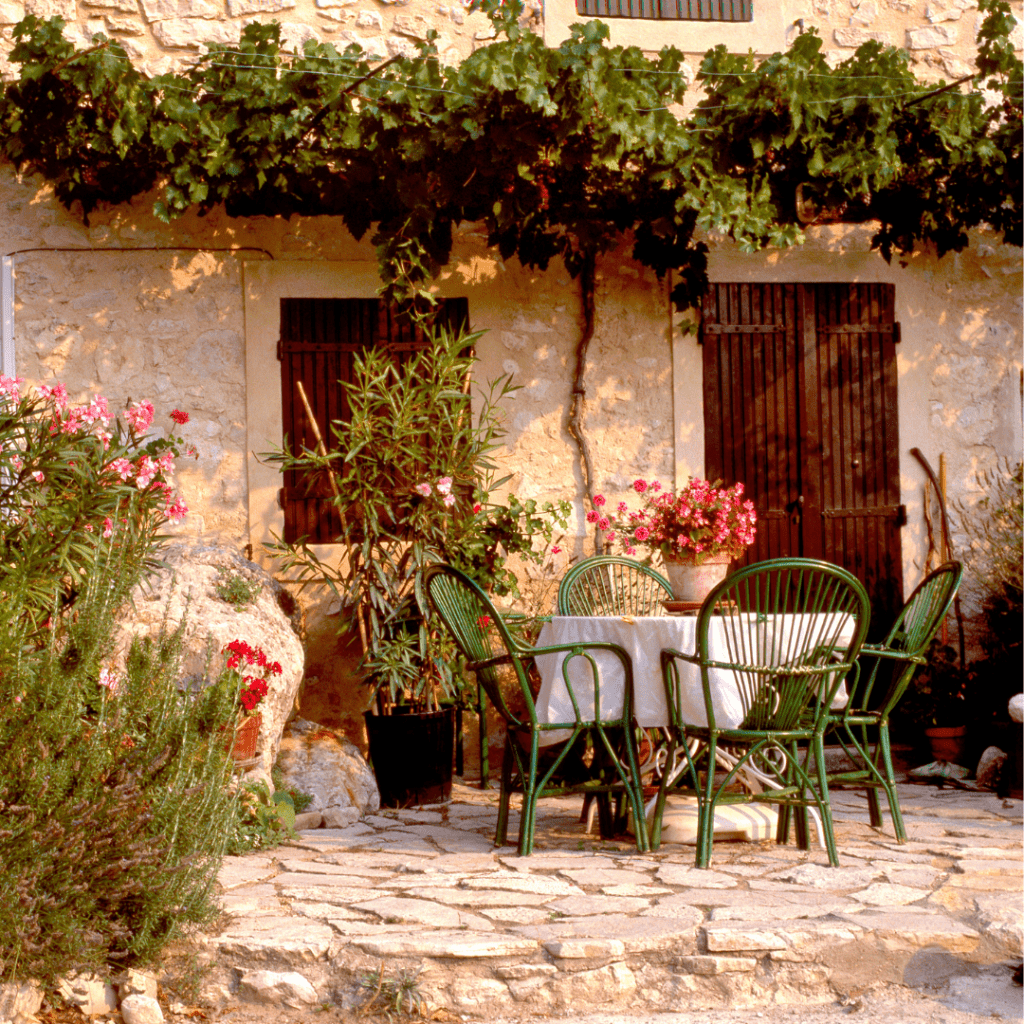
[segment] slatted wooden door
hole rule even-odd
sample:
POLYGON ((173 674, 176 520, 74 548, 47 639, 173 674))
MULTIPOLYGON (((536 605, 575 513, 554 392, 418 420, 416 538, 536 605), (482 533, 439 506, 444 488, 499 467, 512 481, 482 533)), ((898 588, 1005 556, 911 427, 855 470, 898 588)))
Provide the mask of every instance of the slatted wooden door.
MULTIPOLYGON (((427 344, 422 325, 379 299, 331 299, 287 298, 281 299, 281 330, 277 356, 281 362, 282 406, 285 442, 293 452, 316 448, 316 439, 295 384, 301 381, 327 449, 335 450, 330 422, 348 420, 349 410, 344 388, 339 384, 351 381, 355 355, 365 347, 385 344, 399 366, 427 344)), ((302 477, 296 470, 286 471, 279 499, 285 515, 284 540, 293 542, 305 537, 311 542, 332 543, 341 534, 340 516, 331 499, 330 484, 325 473, 302 477)), ((464 298, 442 299, 434 320, 449 327, 468 327, 468 300, 464 298)))
POLYGON ((743 559, 744 563, 791 555, 822 558, 848 568, 864 583, 873 601, 873 634, 891 622, 902 603, 902 566, 900 528, 906 515, 899 501, 896 345, 899 330, 894 318, 894 286, 879 284, 713 284, 704 298, 702 333, 704 372, 705 460, 708 478, 743 482, 760 515, 757 540, 743 559))

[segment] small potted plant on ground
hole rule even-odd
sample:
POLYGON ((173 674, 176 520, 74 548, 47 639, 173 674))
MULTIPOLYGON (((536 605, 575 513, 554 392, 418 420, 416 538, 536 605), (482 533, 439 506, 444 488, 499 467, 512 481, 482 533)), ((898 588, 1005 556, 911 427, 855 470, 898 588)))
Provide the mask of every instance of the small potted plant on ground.
POLYGON ((699 603, 727 573, 730 562, 739 556, 754 541, 756 518, 753 503, 743 499, 743 484, 726 489, 702 479, 691 479, 685 488, 676 493, 664 490, 659 482, 636 479, 632 488, 643 499, 639 510, 631 510, 625 502, 620 502, 614 512, 606 511, 607 502, 603 495, 596 495, 586 519, 603 530, 606 541, 619 543, 627 555, 635 555, 640 548, 660 555, 676 601, 699 603))
POLYGON ((237 693, 239 709, 232 746, 232 758, 237 762, 248 761, 256 756, 262 716, 258 709, 269 690, 269 683, 273 676, 281 674, 282 669, 279 663, 270 661, 260 646, 253 647, 244 641, 236 639, 222 648, 222 653, 228 655, 227 662, 220 679, 220 683, 237 693))
POLYGON ((540 507, 533 501, 492 502, 489 495, 508 480, 496 478, 491 456, 502 438, 500 402, 515 389, 506 375, 482 389, 471 399, 467 383, 474 363, 473 344, 480 335, 428 329, 426 347, 399 363, 386 347, 366 350, 355 357, 352 380, 342 383, 350 418, 332 423, 330 450, 276 453, 268 458, 311 479, 326 472, 343 531, 338 539, 344 557, 328 562, 303 543, 272 545, 287 572, 327 585, 342 602, 341 629, 359 634, 363 651, 362 667, 371 698, 366 720, 371 757, 384 805, 398 806, 444 799, 450 792, 454 736, 452 704, 460 698, 462 671, 446 631, 434 618, 418 585, 420 569, 437 560, 452 563, 496 595, 517 594, 516 578, 504 565, 510 554, 539 559, 556 523, 565 524, 569 505, 540 507))
POLYGON ((967 697, 973 678, 970 666, 962 666, 955 648, 936 639, 929 652, 928 661, 915 676, 908 691, 900 705, 900 718, 922 730, 930 749, 932 761, 960 765, 964 758, 968 720, 971 710, 967 697))

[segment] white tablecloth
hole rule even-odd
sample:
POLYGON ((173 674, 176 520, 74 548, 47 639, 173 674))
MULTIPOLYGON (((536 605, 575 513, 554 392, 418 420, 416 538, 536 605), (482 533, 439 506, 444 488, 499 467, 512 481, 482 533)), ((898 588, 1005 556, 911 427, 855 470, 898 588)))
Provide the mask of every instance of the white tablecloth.
MULTIPOLYGON (((688 654, 695 652, 697 616, 674 616, 652 617, 628 616, 624 617, 553 617, 541 630, 536 646, 570 643, 580 641, 607 641, 620 645, 631 658, 634 677, 634 718, 642 727, 661 727, 670 724, 659 654, 663 648, 673 648, 688 654)), ((537 656, 536 662, 543 682, 537 700, 538 719, 545 723, 572 722, 575 714, 562 677, 563 654, 537 656)), ((744 714, 733 672, 713 669, 708 672, 717 724, 721 728, 733 728, 741 724, 744 714)), ((696 726, 708 725, 699 668, 687 662, 677 661, 680 677, 680 709, 682 720, 696 726)), ((594 656, 600 671, 602 715, 612 717, 621 714, 625 678, 616 656, 598 651, 594 656)), ((584 720, 594 716, 590 667, 583 658, 574 658, 569 664, 569 674, 584 720)), ((808 615, 778 615, 760 619, 752 629, 778 631, 777 645, 786 647, 786 638, 794 628, 807 628, 808 615)), ((708 630, 711 660, 729 661, 722 623, 713 619, 708 630)), ((841 641, 849 643, 856 623, 849 615, 841 628, 841 641)), ((845 707, 846 691, 841 686, 832 707, 845 707)))

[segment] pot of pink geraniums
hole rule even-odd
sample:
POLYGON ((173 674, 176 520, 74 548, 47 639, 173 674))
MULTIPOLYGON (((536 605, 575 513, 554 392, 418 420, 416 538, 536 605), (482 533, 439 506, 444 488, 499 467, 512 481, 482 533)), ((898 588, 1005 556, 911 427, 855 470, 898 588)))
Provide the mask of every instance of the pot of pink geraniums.
POLYGON ((743 499, 744 486, 740 483, 726 489, 702 479, 691 479, 687 486, 677 492, 664 490, 659 482, 637 479, 632 486, 642 501, 640 508, 632 509, 623 501, 613 511, 606 511, 607 502, 603 495, 596 495, 586 520, 599 526, 608 542, 619 544, 628 556, 641 550, 660 555, 676 601, 699 602, 726 576, 730 562, 741 555, 754 540, 756 519, 753 503, 743 499))

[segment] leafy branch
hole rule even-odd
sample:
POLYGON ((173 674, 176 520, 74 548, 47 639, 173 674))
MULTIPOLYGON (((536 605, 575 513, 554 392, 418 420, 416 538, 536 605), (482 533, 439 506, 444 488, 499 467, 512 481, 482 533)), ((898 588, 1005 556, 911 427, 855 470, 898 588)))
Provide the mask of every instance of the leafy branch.
POLYGON ((558 257, 575 277, 597 256, 631 237, 634 258, 660 275, 673 271, 675 304, 687 307, 706 286, 706 232, 725 233, 747 251, 800 243, 804 224, 819 219, 879 222, 873 244, 886 259, 930 242, 940 254, 965 247, 969 228, 988 223, 1010 243, 1021 244, 1021 64, 1007 38, 1014 23, 1006 0, 983 0, 977 74, 969 91, 918 82, 903 51, 869 41, 834 69, 825 62, 817 35, 801 34, 787 52, 760 61, 716 47, 703 58, 697 78, 706 95, 687 118, 677 116, 686 92, 682 53, 669 46, 650 59, 638 49, 609 46, 607 25, 594 21, 576 26, 557 50, 517 25, 522 3, 481 0, 501 37, 454 67, 441 65, 432 36, 414 54, 375 65, 358 45, 306 44, 302 54, 282 53, 277 25, 249 25, 237 50, 215 44, 186 72, 145 80, 115 43, 98 34, 95 48, 78 53, 61 37, 61 21, 27 18, 17 26, 11 59, 22 71, 0 98, 0 147, 9 161, 52 182, 60 201, 87 216, 101 204, 120 204, 157 189, 154 211, 164 220, 223 204, 229 215, 333 215, 359 239, 371 231, 387 298, 422 293, 451 257, 454 227, 464 221, 481 223, 500 255, 542 269, 558 257))

